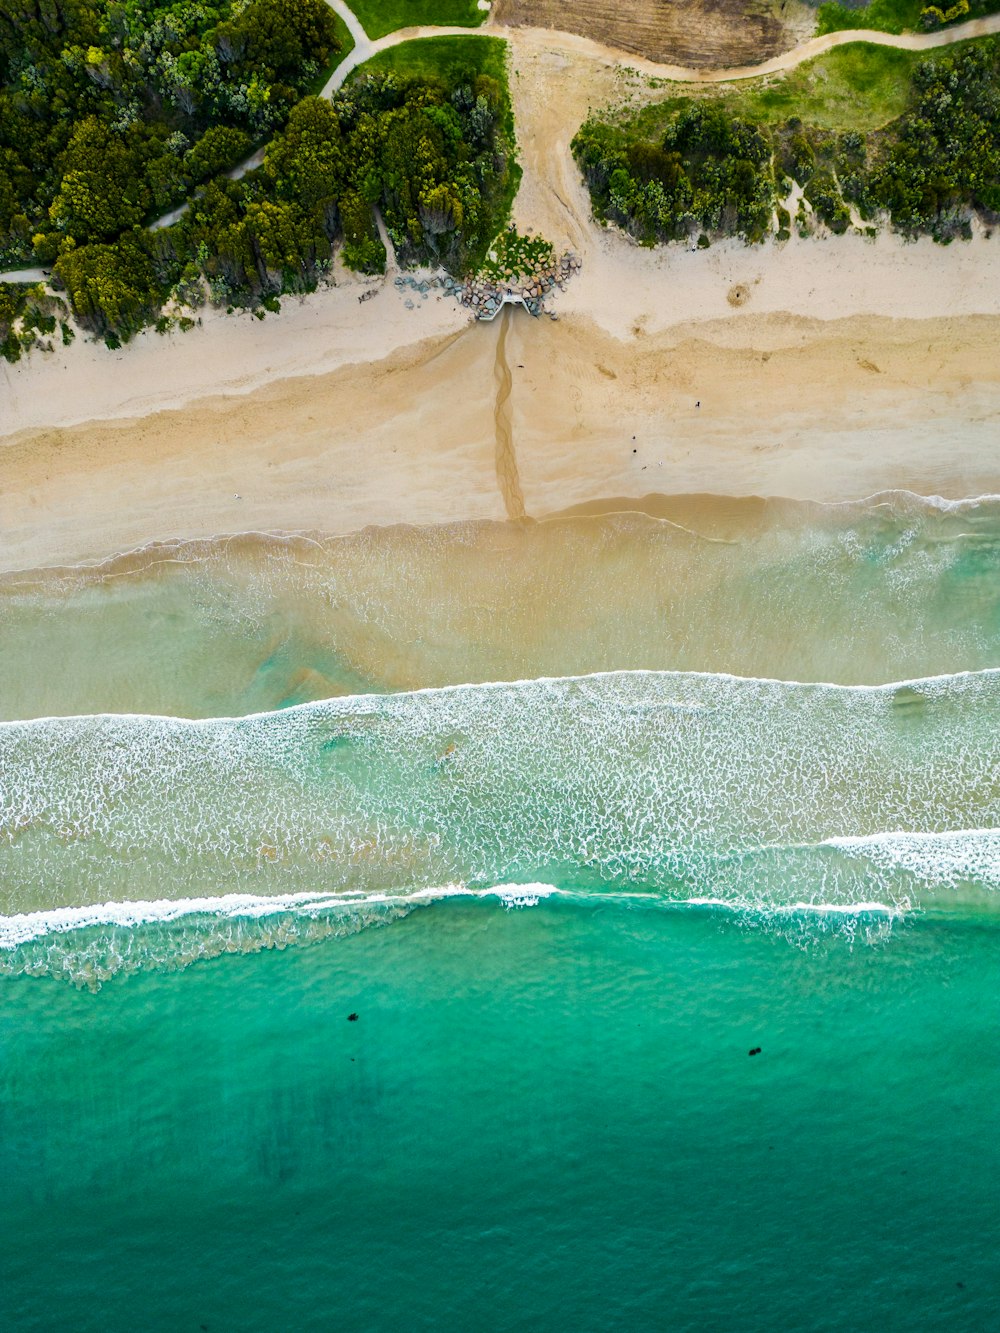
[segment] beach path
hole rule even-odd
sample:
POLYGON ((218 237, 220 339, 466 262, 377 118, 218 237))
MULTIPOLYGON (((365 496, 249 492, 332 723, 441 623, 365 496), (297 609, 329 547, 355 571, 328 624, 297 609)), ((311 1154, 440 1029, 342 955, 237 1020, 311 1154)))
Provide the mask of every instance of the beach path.
POLYGON ((492 20, 478 28, 427 25, 401 29, 372 42, 343 0, 327 0, 330 5, 346 21, 356 41, 356 47, 338 67, 322 91, 325 96, 337 90, 358 66, 385 50, 410 41, 443 36, 499 36, 517 46, 534 47, 633 68, 644 74, 671 81, 709 84, 751 79, 789 70, 836 47, 861 42, 912 51, 931 50, 967 40, 1000 34, 1000 14, 994 14, 935 32, 894 34, 868 29, 849 29, 816 36, 760 64, 712 70, 698 69, 652 61, 561 30, 526 27, 508 28, 492 20))

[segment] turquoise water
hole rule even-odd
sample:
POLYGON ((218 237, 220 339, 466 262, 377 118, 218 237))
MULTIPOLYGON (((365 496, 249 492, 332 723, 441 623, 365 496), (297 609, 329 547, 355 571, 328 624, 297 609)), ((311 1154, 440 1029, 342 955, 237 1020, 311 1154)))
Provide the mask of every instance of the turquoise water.
POLYGON ((5 1239, 1 1303, 7 1328, 277 1329, 799 1329, 981 1330, 995 1326, 998 1214, 997 922, 970 914, 922 917, 877 948, 831 939, 803 951, 765 932, 743 932, 708 911, 555 901, 509 913, 494 904, 449 901, 331 944, 222 960, 179 973, 145 972, 90 996, 50 981, 7 981, 0 1025, 5 1239))
POLYGON ((995 1326, 1000 1211, 996 1210, 1000 928, 1000 508, 993 500, 948 506, 898 495, 843 508, 696 499, 665 517, 611 514, 522 527, 494 525, 160 547, 92 569, 10 576, 0 584, 0 1117, 4 1194, 0 1328, 589 1330, 984 1329, 995 1326))

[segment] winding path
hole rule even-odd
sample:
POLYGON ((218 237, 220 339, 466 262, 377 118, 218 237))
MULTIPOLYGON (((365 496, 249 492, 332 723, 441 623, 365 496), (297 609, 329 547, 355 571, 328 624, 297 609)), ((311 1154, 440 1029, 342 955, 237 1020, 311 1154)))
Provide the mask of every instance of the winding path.
MULTIPOLYGON (((758 65, 712 70, 700 70, 659 63, 599 43, 587 38, 558 30, 525 27, 509 28, 490 20, 480 27, 422 26, 401 29, 373 41, 344 0, 326 0, 330 6, 345 23, 356 45, 338 66, 320 92, 326 98, 339 89, 353 71, 379 53, 410 41, 436 37, 469 36, 499 37, 509 42, 516 53, 518 46, 587 58, 606 65, 623 65, 650 76, 673 82, 711 84, 751 79, 786 71, 839 46, 861 42, 911 51, 931 50, 971 39, 1000 34, 1000 13, 977 19, 933 33, 890 34, 868 29, 849 29, 811 38, 790 50, 758 65)), ((0 282, 35 283, 48 277, 40 268, 0 272, 0 282)), ((190 207, 190 199, 151 223, 151 230, 161 229, 178 220, 190 207)), ((263 161, 262 148, 227 173, 231 179, 238 179, 263 161)))
POLYGON ((0 272, 0 282, 15 284, 33 285, 38 283, 47 281, 49 275, 48 271, 40 267, 21 267, 21 268, 0 272))
POLYGON ((751 79, 785 71, 839 46, 861 42, 911 51, 931 50, 966 40, 1000 34, 1000 13, 931 33, 892 34, 866 29, 845 30, 814 37, 779 55, 757 65, 710 70, 695 69, 656 62, 599 43, 588 38, 558 30, 524 27, 510 28, 491 21, 477 28, 432 25, 400 29, 373 42, 343 0, 326 0, 350 28, 356 44, 322 89, 324 97, 339 89, 352 71, 379 53, 409 41, 448 36, 487 36, 504 38, 515 48, 521 44, 629 67, 651 76, 677 82, 710 84, 751 79))

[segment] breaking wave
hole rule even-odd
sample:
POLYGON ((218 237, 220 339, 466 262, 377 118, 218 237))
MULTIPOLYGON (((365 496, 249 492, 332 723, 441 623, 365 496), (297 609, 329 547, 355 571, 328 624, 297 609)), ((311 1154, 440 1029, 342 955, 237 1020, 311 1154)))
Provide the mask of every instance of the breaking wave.
POLYGON ((620 905, 721 912, 734 917, 745 927, 769 927, 798 943, 814 943, 823 936, 868 943, 884 940, 904 914, 904 906, 869 902, 849 904, 789 903, 762 915, 713 898, 667 899, 652 893, 576 893, 547 884, 525 883, 474 889, 456 884, 395 895, 373 894, 366 897, 303 894, 277 898, 227 894, 216 898, 107 903, 0 917, 0 975, 55 978, 95 992, 112 979, 141 970, 177 970, 226 955, 247 954, 320 944, 402 920, 414 910, 455 899, 493 900, 509 911, 537 906, 542 899, 559 898, 589 905, 610 901, 620 905))
POLYGON ((802 685, 718 675, 630 672, 342 698, 245 718, 202 721, 111 715, 0 724, 0 939, 8 967, 32 971, 56 939, 91 942, 99 967, 113 974, 134 958, 203 956, 348 933, 383 922, 448 893, 504 893, 492 886, 550 884, 580 897, 643 898, 666 904, 711 904, 759 921, 898 915, 941 895, 976 897, 1000 887, 1000 772, 997 765, 1000 671, 985 671, 875 687, 802 685))

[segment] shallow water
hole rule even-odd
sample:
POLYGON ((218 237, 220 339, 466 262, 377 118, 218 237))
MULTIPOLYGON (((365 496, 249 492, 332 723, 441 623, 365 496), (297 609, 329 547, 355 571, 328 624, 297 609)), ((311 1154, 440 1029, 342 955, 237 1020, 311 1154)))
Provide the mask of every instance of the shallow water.
POLYGON ((265 711, 344 694, 629 669, 723 672, 756 677, 866 685, 1000 665, 1000 501, 945 506, 898 493, 854 505, 828 506, 693 497, 662 504, 663 518, 632 513, 580 516, 538 524, 466 524, 448 528, 371 530, 339 539, 253 537, 156 547, 92 568, 13 576, 0 581, 0 719, 108 711, 211 717, 265 711))
POLYGON ((988 1329, 996 1292, 995 1122, 1000 851, 1000 502, 946 505, 897 494, 843 507, 689 497, 646 514, 583 514, 547 523, 368 532, 342 539, 252 537, 149 549, 96 568, 7 576, 0 585, 0 1094, 6 1196, 0 1322, 14 1328, 663 1329, 988 1329))

